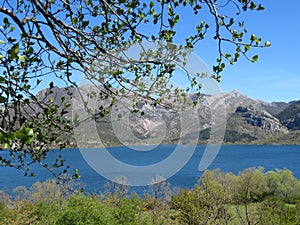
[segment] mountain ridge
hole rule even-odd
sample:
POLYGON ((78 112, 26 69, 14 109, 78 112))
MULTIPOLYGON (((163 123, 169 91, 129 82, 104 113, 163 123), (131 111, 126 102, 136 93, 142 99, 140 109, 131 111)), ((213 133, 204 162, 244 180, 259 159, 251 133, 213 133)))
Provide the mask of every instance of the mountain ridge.
MULTIPOLYGON (((209 134, 212 127, 210 104, 215 104, 222 100, 225 104, 227 113, 226 118, 226 130, 224 139, 224 143, 241 143, 245 144, 258 143, 269 143, 300 144, 300 137, 298 133, 300 129, 300 100, 287 103, 283 102, 273 102, 269 103, 261 100, 255 100, 235 90, 234 90, 214 96, 208 95, 202 95, 196 108, 199 118, 200 133, 194 132, 192 128, 194 126, 192 122, 188 125, 192 129, 187 129, 186 133, 180 134, 180 126, 178 115, 171 110, 171 99, 168 103, 170 107, 156 107, 152 105, 139 103, 139 110, 144 113, 142 117, 139 113, 130 115, 130 122, 120 127, 119 135, 123 140, 116 136, 113 126, 104 119, 97 121, 96 125, 99 136, 104 146, 125 144, 132 145, 136 144, 134 141, 123 138, 131 131, 140 141, 140 143, 153 144, 146 141, 150 138, 152 140, 175 144, 180 140, 180 135, 184 135, 188 143, 199 136, 198 144, 205 143, 211 138, 209 134), (157 139, 157 135, 163 128, 163 123, 166 123, 165 137, 162 141, 157 139)), ((54 98, 54 103, 59 105, 59 100, 64 96, 66 100, 72 102, 72 96, 76 93, 75 89, 54 87, 49 95, 49 89, 44 90, 37 94, 37 98, 46 100, 50 98, 54 98)), ((125 108, 117 104, 120 114, 124 113, 125 108)), ((71 112, 65 115, 71 117, 71 112)), ((98 102, 98 106, 105 103, 98 102)))

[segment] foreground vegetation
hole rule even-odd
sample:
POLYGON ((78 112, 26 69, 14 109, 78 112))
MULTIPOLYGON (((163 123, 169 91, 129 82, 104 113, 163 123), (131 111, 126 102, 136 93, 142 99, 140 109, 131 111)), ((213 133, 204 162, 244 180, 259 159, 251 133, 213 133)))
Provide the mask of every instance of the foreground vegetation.
POLYGON ((60 186, 53 180, 49 180, 44 183, 35 183, 29 190, 24 187, 17 187, 14 191, 14 199, 3 191, 0 192, 0 224, 40 224, 79 225, 98 224, 176 224, 253 224, 300 224, 300 183, 289 170, 280 170, 264 172, 262 168, 249 168, 236 175, 229 173, 224 173, 219 170, 205 171, 196 186, 190 190, 170 190, 169 186, 165 181, 149 188, 149 192, 142 197, 135 194, 128 194, 124 186, 112 185, 107 193, 99 195, 84 194, 80 192, 70 192, 69 189, 76 187, 74 183, 68 186, 60 186))

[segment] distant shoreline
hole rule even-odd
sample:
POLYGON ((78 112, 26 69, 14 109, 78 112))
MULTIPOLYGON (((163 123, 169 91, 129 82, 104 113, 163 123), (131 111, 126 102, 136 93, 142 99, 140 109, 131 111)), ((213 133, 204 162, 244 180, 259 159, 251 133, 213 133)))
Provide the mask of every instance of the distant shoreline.
MULTIPOLYGON (((220 145, 223 146, 221 145, 229 146, 300 146, 300 143, 259 143, 224 143, 220 145)), ((98 147, 92 146, 90 147, 80 148, 76 146, 71 147, 71 146, 64 148, 60 149, 58 146, 58 148, 54 147, 49 148, 49 150, 61 150, 78 149, 102 149, 118 147, 129 147, 130 150, 130 146, 134 147, 141 146, 143 145, 112 145, 110 146, 106 146, 98 147)), ((175 146, 178 144, 158 144, 161 146, 175 146)), ((204 143, 202 144, 198 144, 195 146, 204 146, 208 145, 204 143)), ((190 144, 185 144, 187 145, 183 145, 183 146, 187 146, 190 144)), ((145 145, 147 146, 151 146, 152 145, 145 145)), ((154 145, 152 146, 157 146, 158 145, 154 145)))

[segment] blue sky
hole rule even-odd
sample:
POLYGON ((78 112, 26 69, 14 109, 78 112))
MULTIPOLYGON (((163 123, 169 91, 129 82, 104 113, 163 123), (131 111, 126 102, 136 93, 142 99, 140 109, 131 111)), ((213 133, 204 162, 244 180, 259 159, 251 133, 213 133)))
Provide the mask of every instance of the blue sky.
POLYGON ((300 62, 300 45, 299 41, 300 33, 300 20, 298 17, 300 6, 300 1, 296 0, 289 0, 285 1, 265 1, 266 10, 247 22, 263 37, 267 38, 273 44, 270 48, 259 51, 260 57, 259 63, 254 64, 242 62, 235 65, 235 67, 228 68, 224 74, 224 78, 221 84, 222 89, 226 91, 233 88, 253 98, 269 101, 288 101, 300 99, 300 72, 299 68, 300 62))
MULTIPOLYGON (((300 39, 300 20, 297 15, 299 14, 300 4, 299 0, 274 1, 260 0, 256 0, 255 3, 260 3, 265 7, 265 11, 249 11, 240 14, 240 20, 245 20, 245 26, 249 31, 249 36, 253 33, 259 37, 263 37, 263 44, 266 40, 271 42, 271 47, 262 49, 252 49, 249 56, 259 54, 259 63, 253 63, 242 58, 234 65, 227 65, 222 75, 222 79, 220 85, 222 91, 226 92, 232 90, 236 90, 254 99, 262 100, 267 102, 278 101, 282 101, 287 102, 300 99, 300 72, 299 68, 300 62, 300 44, 298 40, 300 39)), ((213 38, 214 34, 213 21, 211 16, 208 12, 207 7, 200 10, 198 15, 193 15, 193 11, 185 7, 176 12, 180 14, 180 20, 176 27, 177 34, 174 39, 175 44, 183 44, 186 37, 194 34, 195 25, 199 24, 202 19, 211 25, 206 38, 195 46, 194 53, 200 57, 205 62, 209 68, 216 64, 216 60, 218 56, 217 42, 213 38)), ((232 8, 227 8, 226 12, 235 15, 236 11, 232 11, 232 8)), ((149 27, 146 29, 139 30, 147 33, 148 29, 153 30, 149 27)))
MULTIPOLYGON (((245 24, 250 33, 254 33, 262 38, 271 42, 272 46, 266 49, 259 49, 252 52, 260 55, 258 63, 252 63, 245 60, 241 60, 233 66, 228 65, 222 75, 222 80, 220 84, 223 91, 229 91, 234 89, 254 99, 260 99, 268 102, 277 101, 283 101, 287 102, 293 100, 300 99, 300 72, 299 68, 300 64, 300 20, 299 18, 300 0, 288 0, 284 1, 261 1, 265 8, 264 12, 254 13, 248 13, 245 19, 245 24)), ((215 63, 215 50, 212 42, 206 41, 195 48, 195 53, 201 57, 210 67, 215 63), (211 47, 212 51, 207 50, 211 47)))

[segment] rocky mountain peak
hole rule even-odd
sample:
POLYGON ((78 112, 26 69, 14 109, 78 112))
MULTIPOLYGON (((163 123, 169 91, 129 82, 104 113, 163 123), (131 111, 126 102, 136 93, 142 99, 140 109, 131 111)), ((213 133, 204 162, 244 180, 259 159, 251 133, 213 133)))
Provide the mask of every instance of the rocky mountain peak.
POLYGON ((242 98, 240 97, 246 98, 244 97, 249 98, 247 96, 235 90, 232 90, 224 94, 226 95, 233 98, 242 98))

